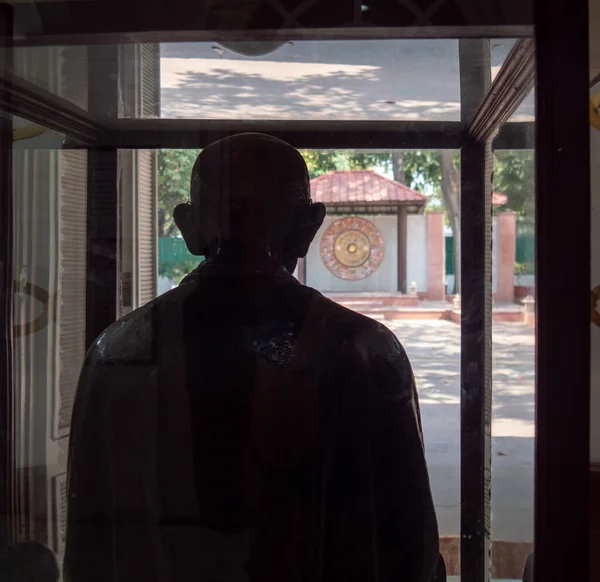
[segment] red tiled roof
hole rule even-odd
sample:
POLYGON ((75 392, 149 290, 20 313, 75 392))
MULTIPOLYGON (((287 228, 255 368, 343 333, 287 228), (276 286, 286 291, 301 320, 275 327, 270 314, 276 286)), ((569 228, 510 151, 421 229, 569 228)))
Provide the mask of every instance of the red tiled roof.
POLYGON ((373 204, 382 203, 411 203, 425 206, 427 200, 425 196, 400 183, 384 177, 372 171, 360 170, 349 170, 347 171, 334 171, 310 180, 312 201, 333 205, 338 204, 369 203, 373 204))

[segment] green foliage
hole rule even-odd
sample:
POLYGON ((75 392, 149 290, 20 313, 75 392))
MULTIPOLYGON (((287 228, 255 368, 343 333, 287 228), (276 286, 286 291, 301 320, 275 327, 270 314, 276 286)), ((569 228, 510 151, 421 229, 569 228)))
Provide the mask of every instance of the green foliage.
POLYGON ((514 271, 515 275, 519 276, 522 275, 531 275, 535 274, 535 263, 523 263, 515 262, 515 266, 514 271))
POLYGON ((301 150, 301 154, 306 162, 310 178, 312 179, 331 171, 338 170, 343 163, 339 152, 319 150, 301 150))
MULTIPOLYGON (((172 216, 173 209, 176 205, 189 200, 191 171, 199 150, 164 149, 159 151, 159 161, 158 184, 159 188, 158 205, 158 226, 159 236, 175 236, 178 232, 172 216)), ((392 174, 391 151, 369 152, 352 150, 348 151, 328 150, 302 150, 301 153, 306 161, 311 179, 334 170, 370 169, 386 175, 392 174)), ((440 196, 441 170, 439 152, 408 150, 403 153, 407 186, 432 197, 430 207, 442 207, 440 196)))
POLYGON ((534 218, 534 190, 535 160, 533 150, 504 150, 495 152, 497 162, 494 173, 494 189, 508 196, 507 204, 499 208, 500 211, 509 208, 519 214, 521 225, 532 225, 534 218))
POLYGON ((191 172, 196 158, 201 150, 161 149, 158 156, 158 236, 175 236, 177 228, 173 220, 173 210, 176 205, 189 200, 191 172))
POLYGON ((301 153, 307 165, 309 173, 311 179, 332 171, 337 171, 361 169, 367 169, 371 170, 378 169, 388 172, 391 168, 391 156, 388 152, 378 153, 369 153, 357 151, 315 150, 301 150, 301 153))
MULTIPOLYGON (((174 236, 177 232, 172 216, 173 208, 178 204, 189 200, 189 192, 191 172, 195 160, 200 150, 163 149, 159 153, 159 192, 158 207, 159 236, 174 236)), ((518 212, 521 217, 521 223, 533 222, 534 154, 533 150, 505 150, 496 152, 496 166, 494 174, 494 189, 508 196, 507 207, 518 212)), ((301 150, 311 178, 336 170, 368 169, 389 175, 392 171, 391 151, 373 152, 324 150, 301 150)), ((429 208, 444 208, 441 198, 441 168, 439 151, 407 150, 403 152, 406 181, 408 186, 430 197, 429 208)), ((459 155, 456 162, 459 168, 459 155)))
POLYGON ((407 184, 413 189, 425 193, 429 189, 433 195, 439 195, 441 182, 441 166, 439 153, 434 151, 425 151, 411 150, 404 152, 404 165, 407 184))
MULTIPOLYGON (((391 151, 371 152, 324 150, 302 150, 301 153, 306 161, 311 179, 332 171, 359 169, 373 170, 388 175, 392 173, 392 160, 391 151)), ((408 150, 403 152, 406 185, 433 198, 429 206, 436 207, 443 207, 440 197, 441 167, 439 152, 429 151, 408 150)))

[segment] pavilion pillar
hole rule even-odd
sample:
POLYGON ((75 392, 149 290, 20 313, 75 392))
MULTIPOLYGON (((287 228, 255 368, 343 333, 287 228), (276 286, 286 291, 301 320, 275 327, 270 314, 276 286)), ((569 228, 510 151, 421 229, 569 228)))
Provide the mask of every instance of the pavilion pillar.
POLYGON ((306 283, 306 257, 303 257, 298 260, 297 269, 297 277, 299 282, 305 285, 306 283))
POLYGON ((428 285, 427 296, 429 300, 441 301, 445 299, 446 292, 445 279, 445 237, 444 233, 445 219, 445 212, 441 211, 432 211, 427 214, 427 251, 428 285))
POLYGON ((497 243, 498 247, 497 252, 498 264, 497 277, 498 275, 497 290, 495 296, 495 301, 499 303, 508 303, 514 301, 514 269, 516 254, 516 230, 517 214, 513 211, 507 211, 498 214, 497 231, 497 243))
POLYGON ((400 293, 407 294, 407 211, 406 206, 397 206, 397 268, 398 286, 397 288, 400 293))

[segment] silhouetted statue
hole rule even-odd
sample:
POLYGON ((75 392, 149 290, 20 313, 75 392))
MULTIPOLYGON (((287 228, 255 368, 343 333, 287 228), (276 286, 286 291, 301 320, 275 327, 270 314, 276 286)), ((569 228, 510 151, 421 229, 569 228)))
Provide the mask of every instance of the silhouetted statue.
POLYGON ((407 357, 394 335, 378 322, 341 307, 292 277, 298 258, 304 257, 325 216, 324 205, 310 203, 308 170, 299 152, 284 142, 261 134, 243 134, 219 141, 202 151, 193 169, 190 204, 179 205, 173 214, 191 252, 207 259, 175 289, 114 323, 98 338, 86 357, 73 413, 69 467, 69 511, 65 571, 67 582, 238 582, 429 582, 438 558, 438 534, 425 461, 415 384, 407 357))

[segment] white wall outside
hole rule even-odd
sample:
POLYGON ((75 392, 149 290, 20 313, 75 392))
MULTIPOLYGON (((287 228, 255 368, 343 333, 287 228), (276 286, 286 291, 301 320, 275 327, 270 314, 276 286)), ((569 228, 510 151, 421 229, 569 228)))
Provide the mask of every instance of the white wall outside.
POLYGON ((397 217, 393 215, 367 215, 363 217, 373 223, 379 230, 384 240, 385 248, 384 257, 380 266, 370 277, 356 281, 340 279, 331 273, 325 266, 320 255, 320 247, 321 239, 325 231, 330 224, 343 217, 339 214, 326 217, 323 225, 317 234, 309 250, 306 260, 306 284, 324 293, 385 292, 397 292, 397 217))
POLYGON ((428 268, 427 261, 428 257, 427 240, 427 216, 419 214, 417 215, 407 215, 407 286, 414 282, 416 283, 418 292, 423 292, 428 290, 428 268))
POLYGON ((498 256, 499 252, 498 247, 498 218, 493 216, 492 223, 492 289, 492 293, 497 293, 498 289, 498 256))

